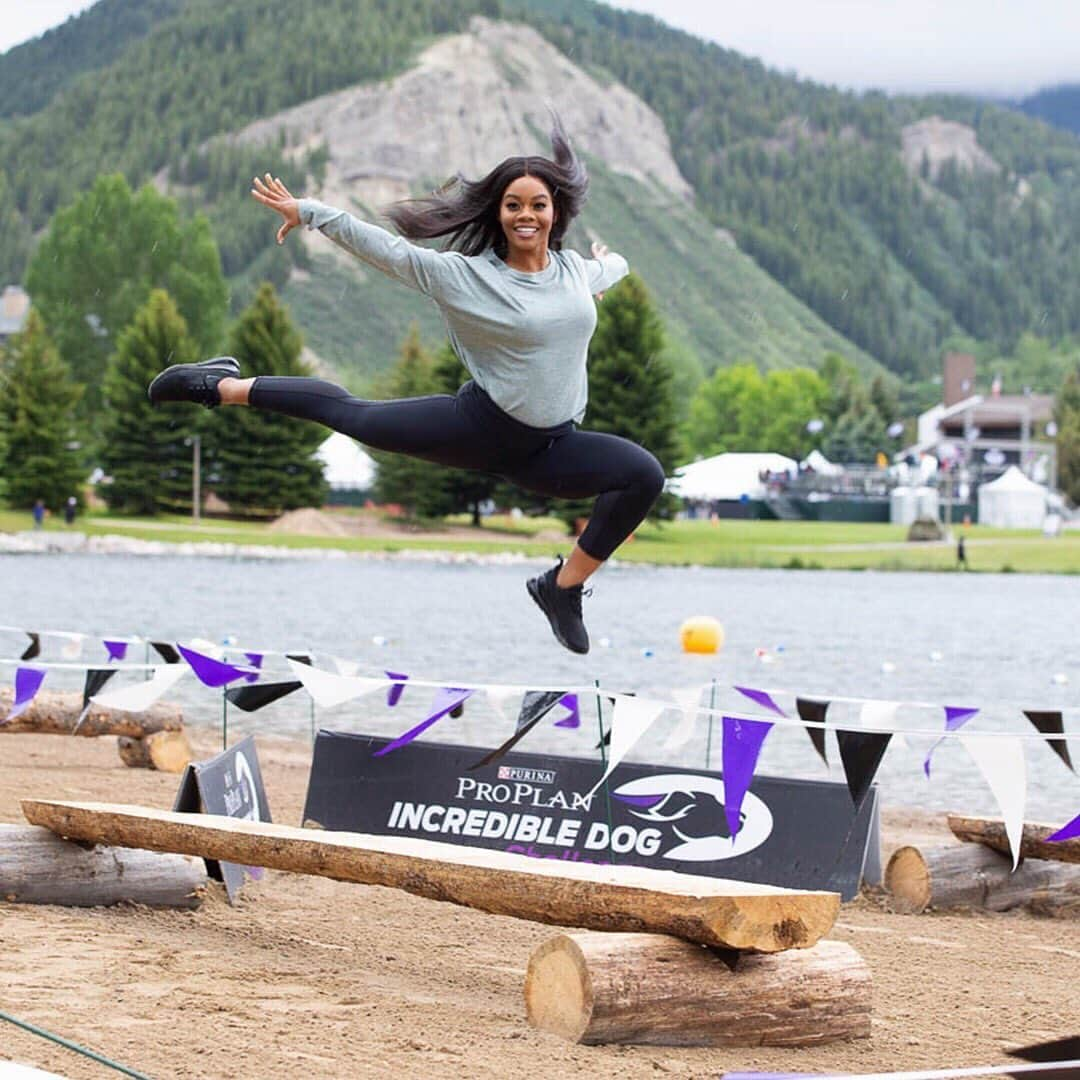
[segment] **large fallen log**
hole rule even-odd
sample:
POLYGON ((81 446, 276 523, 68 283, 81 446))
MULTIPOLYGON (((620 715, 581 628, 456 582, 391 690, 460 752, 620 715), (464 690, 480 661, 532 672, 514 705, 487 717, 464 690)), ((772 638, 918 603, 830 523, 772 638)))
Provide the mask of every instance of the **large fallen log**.
MULTIPOLYGON (((0 733, 30 732, 60 734, 75 734, 88 737, 118 735, 139 738, 161 731, 178 731, 183 729, 182 713, 178 705, 159 702, 143 712, 128 712, 106 709, 92 703, 81 724, 77 723, 83 708, 81 693, 40 691, 22 714, 11 721, 0 723, 0 733)), ((13 689, 0 689, 0 722, 7 715, 12 706, 13 689)))
POLYGON ((193 753, 188 739, 184 731, 157 731, 140 739, 133 739, 126 736, 118 736, 117 747, 121 760, 130 767, 150 768, 159 771, 174 773, 182 772, 193 759, 193 753))
POLYGON ((822 940, 813 948, 770 955, 722 952, 666 935, 574 932, 558 935, 541 944, 530 956, 525 983, 526 1012, 531 1025, 579 1044, 626 1043, 707 1046, 806 1046, 870 1036, 871 980, 868 966, 849 944, 822 940))
POLYGON ((921 913, 929 907, 940 909, 969 908, 1002 911, 1022 906, 1040 914, 1065 916, 1071 914, 1080 900, 1080 868, 1036 860, 1022 863, 1014 873, 1010 857, 982 845, 949 845, 937 848, 902 847, 893 853, 886 868, 884 883, 895 910, 904 913, 921 913))
POLYGON ((218 860, 402 889, 417 895, 540 922, 608 930, 661 932, 720 947, 767 952, 810 947, 832 927, 839 909, 838 893, 804 892, 634 867, 572 863, 414 839, 311 830, 214 816, 165 812, 135 806, 23 800, 26 819, 72 839, 196 855, 218 860))
POLYGON ((197 908, 202 902, 207 884, 205 861, 195 857, 107 847, 86 848, 55 836, 50 830, 32 825, 0 824, 0 899, 14 902, 86 907, 107 906, 123 902, 132 902, 154 907, 177 908, 197 908))
MULTIPOLYGON (((1080 838, 1048 843, 1045 838, 1057 831, 1057 827, 1039 823, 1025 823, 1023 827, 1020 855, 1024 858, 1080 863, 1080 838)), ((981 844, 1007 854, 1011 851, 1003 821, 951 814, 947 816, 949 827, 955 836, 962 841, 981 844)))

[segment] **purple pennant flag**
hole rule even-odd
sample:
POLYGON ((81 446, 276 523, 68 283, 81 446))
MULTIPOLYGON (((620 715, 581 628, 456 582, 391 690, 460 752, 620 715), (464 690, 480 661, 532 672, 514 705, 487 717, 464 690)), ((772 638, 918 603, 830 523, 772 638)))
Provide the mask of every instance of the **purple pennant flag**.
POLYGON ((229 683, 245 676, 246 672, 237 666, 224 662, 194 651, 178 644, 178 649, 180 653, 192 669, 197 678, 206 686, 214 688, 225 686, 229 683))
POLYGON ((734 688, 740 693, 765 709, 783 717, 785 714, 781 708, 776 704, 767 692, 751 688, 736 686, 734 688))
MULTIPOLYGON (((979 708, 945 706, 945 729, 947 733, 957 730, 965 724, 979 712, 979 708)), ((945 737, 941 737, 933 744, 927 754, 923 764, 924 775, 929 779, 931 757, 945 737)))
POLYGON ((395 680, 388 690, 387 701, 388 707, 392 707, 397 705, 401 697, 405 687, 405 683, 409 677, 407 674, 387 671, 385 673, 390 679, 395 680))
POLYGON ((1059 830, 1046 838, 1050 842, 1060 842, 1080 838, 1080 813, 1059 830))
POLYGON ((12 708, 2 723, 7 723, 22 714, 32 701, 39 689, 46 675, 46 670, 27 667, 20 667, 16 670, 14 686, 14 699, 12 708))
POLYGON ((773 726, 773 722, 749 720, 723 716, 722 767, 725 796, 725 813, 730 837, 734 839, 741 828, 741 807, 752 780, 757 761, 763 741, 773 726))
POLYGON ((111 640, 106 639, 103 643, 107 651, 108 657, 108 662, 116 661, 121 662, 126 658, 127 651, 129 643, 125 641, 111 640))
POLYGON ((427 718, 372 755, 376 757, 383 756, 409 743, 475 693, 473 689, 447 688, 440 688, 436 693, 427 718))
POLYGON ((253 683, 258 681, 264 658, 264 654, 259 652, 245 651, 244 654, 248 661, 250 666, 258 670, 245 675, 246 682, 253 683))
POLYGON ((568 693, 560 699, 558 704, 570 710, 570 715, 560 720, 555 722, 554 726, 562 728, 575 729, 580 727, 580 718, 578 697, 576 693, 568 693))

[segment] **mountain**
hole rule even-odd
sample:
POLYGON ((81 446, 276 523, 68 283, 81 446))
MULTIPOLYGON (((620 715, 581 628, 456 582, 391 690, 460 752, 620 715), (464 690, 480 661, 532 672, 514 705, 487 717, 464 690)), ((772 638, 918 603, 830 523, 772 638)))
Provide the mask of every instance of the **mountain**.
MULTIPOLYGON (((524 93, 537 71, 514 48, 515 36, 536 56, 594 171, 594 196, 573 243, 586 244, 588 227, 627 252, 656 294, 671 331, 685 386, 719 363, 746 356, 768 363, 818 362, 824 349, 838 349, 868 365, 876 359, 907 380, 937 372, 943 346, 960 334, 1008 351, 1025 331, 1056 339, 1080 332, 1080 146, 1075 137, 1002 107, 960 97, 901 97, 847 93, 801 81, 643 16, 582 0, 344 0, 174 0, 149 26, 137 18, 143 0, 104 0, 62 29, 66 66, 48 36, 0 56, 0 82, 13 101, 0 125, 0 277, 20 277, 37 229, 100 171, 123 171, 133 183, 154 178, 211 216, 238 300, 259 277, 271 276, 292 299, 315 350, 340 364, 355 363, 358 379, 382 365, 414 310, 409 299, 359 280, 329 253, 303 244, 275 250, 263 210, 245 203, 247 183, 256 168, 285 172, 298 187, 352 200, 348 205, 370 216, 389 194, 429 189, 454 168, 493 160, 500 130, 543 146, 544 102, 524 93), (431 83, 422 103, 427 143, 445 153, 415 157, 415 116, 395 143, 417 171, 371 177, 341 181, 355 152, 335 137, 280 140, 279 121, 338 94, 357 94, 373 116, 398 86, 425 73, 454 40, 481 68, 444 66, 448 92, 431 83), (34 73, 36 90, 20 95, 20 74, 34 73), (483 161, 464 153, 469 141, 493 155, 483 161), (574 108, 590 79, 589 109, 574 108), (104 48, 106 17, 119 29, 104 48)), ((426 333, 439 332, 429 311, 423 310, 426 333)), ((354 120, 361 135, 370 112, 354 120)))
POLYGON ((1042 120, 1049 124, 1076 134, 1080 134, 1080 84, 1069 84, 1044 89, 1016 103, 1016 108, 1028 115, 1042 120))

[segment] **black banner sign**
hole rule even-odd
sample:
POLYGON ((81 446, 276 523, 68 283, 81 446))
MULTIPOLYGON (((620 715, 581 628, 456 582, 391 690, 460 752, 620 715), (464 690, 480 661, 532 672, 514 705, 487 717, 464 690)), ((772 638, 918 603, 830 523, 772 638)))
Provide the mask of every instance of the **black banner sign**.
POLYGON ((574 862, 621 863, 793 888, 839 891, 846 900, 856 896, 861 879, 880 879, 876 787, 854 813, 846 784, 756 776, 743 804, 740 830, 731 838, 725 819, 723 780, 717 773, 625 762, 615 769, 605 790, 588 795, 602 772, 600 761, 513 752, 492 764, 476 770, 476 747, 412 743, 378 759, 372 755, 390 740, 322 730, 317 736, 303 822, 331 830, 407 836, 574 862))
MULTIPOLYGON (((190 763, 184 771, 173 809, 177 812, 202 812, 261 822, 271 822, 271 815, 263 784, 253 736, 249 736, 207 761, 190 763)), ((262 876, 263 869, 206 859, 208 875, 224 882, 230 903, 234 902, 236 894, 243 883, 245 871, 256 880, 262 876)))

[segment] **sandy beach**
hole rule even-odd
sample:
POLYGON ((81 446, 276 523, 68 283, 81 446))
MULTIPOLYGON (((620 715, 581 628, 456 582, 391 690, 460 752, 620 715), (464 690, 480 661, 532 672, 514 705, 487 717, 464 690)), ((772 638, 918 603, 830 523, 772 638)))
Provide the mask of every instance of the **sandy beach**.
MULTIPOLYGON (((857 1072, 1006 1063, 1005 1048, 1075 1034, 1080 1027, 1080 925, 1074 920, 1038 919, 1025 914, 890 915, 879 897, 865 896, 844 907, 831 937, 853 944, 868 961, 874 980, 872 1038, 802 1050, 575 1046, 528 1028, 521 993, 529 953, 556 929, 414 897, 394 890, 270 872, 245 886, 239 905, 230 908, 218 883, 199 911, 156 911, 134 906, 88 909, 9 904, 0 907, 4 986, 0 1008, 153 1077, 328 1077, 390 1075, 406 1077, 715 1076, 729 1069, 857 1072)), ((20 798, 35 797, 129 802, 169 809, 177 787, 177 776, 125 768, 112 740, 16 734, 0 739, 0 821, 21 823, 20 798)), ((258 752, 275 821, 299 823, 311 751, 304 741, 258 738, 258 752)), ((76 1079, 113 1074, 82 1056, 0 1021, 0 1056, 76 1079)), ((943 823, 917 811, 885 812, 883 855, 902 842, 947 841, 943 823)), ((197 756, 210 756, 219 748, 214 731, 192 731, 197 756)))

